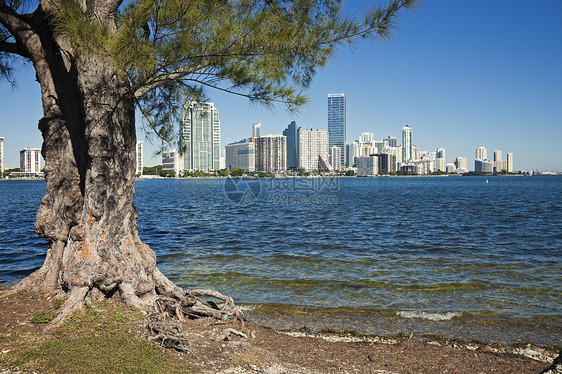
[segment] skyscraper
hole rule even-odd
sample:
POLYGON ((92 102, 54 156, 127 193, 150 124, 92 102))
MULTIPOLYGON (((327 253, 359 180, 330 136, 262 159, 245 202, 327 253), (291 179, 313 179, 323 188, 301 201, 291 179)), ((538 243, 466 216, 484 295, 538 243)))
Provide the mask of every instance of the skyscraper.
POLYGON ((299 141, 297 133, 297 126, 295 121, 292 121, 288 126, 283 132, 283 135, 286 136, 287 148, 287 170, 295 170, 298 166, 298 143, 299 141))
POLYGON ((255 139, 256 146, 255 165, 257 171, 262 171, 277 172, 286 170, 286 137, 282 135, 273 135, 269 134, 255 139))
POLYGON ((185 170, 195 170, 208 171, 220 169, 220 130, 219 111, 215 108, 213 103, 202 103, 190 102, 182 108, 180 127, 180 140, 181 150, 184 155, 184 166, 185 170))
POLYGON ((412 128, 408 125, 410 124, 407 124, 403 127, 402 132, 402 162, 408 162, 412 160, 413 159, 412 144, 412 128))
POLYGON ((507 154, 507 172, 512 173, 513 171, 513 153, 509 152, 507 154))
POLYGON ((252 125, 252 136, 253 138, 257 138, 261 137, 261 123, 256 123, 252 125))
POLYGON ((494 157, 494 161, 502 161, 502 151, 500 150, 495 150, 493 151, 494 157))
POLYGON ((37 173, 41 172, 40 149, 36 148, 27 147, 20 151, 20 171, 26 173, 37 173))
POLYGON ((345 152, 346 128, 346 114, 345 93, 341 93, 337 94, 328 94, 328 121, 329 143, 329 148, 335 146, 341 149, 341 158, 340 164, 343 164, 345 152))
POLYGON ((4 137, 0 137, 0 173, 3 173, 5 169, 4 162, 4 137))
POLYGON ((255 146, 254 142, 256 138, 252 138, 229 144, 225 146, 225 150, 226 168, 230 170, 234 168, 240 168, 246 172, 251 172, 255 171, 255 146))
POLYGON ((312 129, 308 130, 304 125, 298 129, 298 168, 303 167, 306 171, 323 170, 328 162, 329 155, 328 140, 329 136, 327 131, 322 129, 312 129))
POLYGON ((340 148, 336 146, 334 146, 330 147, 329 161, 331 166, 334 171, 342 169, 342 165, 341 161, 342 157, 340 148))
POLYGON ((174 171, 177 177, 184 170, 183 163, 184 159, 180 152, 175 149, 171 149, 162 153, 162 169, 167 170, 174 171))
POLYGON ((389 136, 388 138, 383 140, 383 141, 387 143, 389 147, 397 147, 397 138, 394 136, 389 136))
POLYGON ((476 149, 476 154, 475 158, 478 160, 486 160, 487 158, 487 150, 485 147, 481 146, 476 149))

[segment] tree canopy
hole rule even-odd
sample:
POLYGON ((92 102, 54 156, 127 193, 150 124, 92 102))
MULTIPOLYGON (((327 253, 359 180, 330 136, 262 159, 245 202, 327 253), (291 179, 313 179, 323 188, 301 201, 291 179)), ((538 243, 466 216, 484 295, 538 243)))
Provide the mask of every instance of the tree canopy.
POLYGON ((130 94, 134 96, 137 107, 143 115, 145 128, 154 131, 165 140, 171 141, 175 135, 173 124, 177 121, 178 110, 187 100, 200 101, 205 99, 209 89, 225 91, 267 105, 277 102, 285 103, 289 109, 294 109, 306 102, 306 89, 318 68, 323 67, 341 45, 352 45, 358 39, 389 39, 401 8, 413 9, 416 0, 393 0, 386 4, 366 10, 363 19, 342 16, 342 1, 334 0, 188 0, 94 0, 90 1, 70 0, 35 1, 3 0, 0 6, 0 75, 12 81, 12 64, 19 59, 30 60, 32 55, 24 40, 36 29, 39 16, 44 13, 55 33, 66 36, 70 44, 62 51, 73 56, 93 54, 106 56, 127 76, 130 94), (107 22, 103 19, 112 19, 116 22, 107 22))

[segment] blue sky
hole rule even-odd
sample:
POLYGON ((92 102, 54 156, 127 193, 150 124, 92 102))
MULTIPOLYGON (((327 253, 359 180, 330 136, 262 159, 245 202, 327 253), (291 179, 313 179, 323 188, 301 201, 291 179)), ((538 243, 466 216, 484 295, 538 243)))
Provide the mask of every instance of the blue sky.
MULTIPOLYGON (((327 129, 327 94, 345 92, 347 103, 347 142, 355 140, 363 130, 373 132, 378 140, 393 135, 400 139, 401 129, 407 122, 413 129, 413 139, 419 150, 435 151, 439 147, 445 148, 447 163, 459 156, 467 157, 472 168, 475 149, 484 145, 490 154, 495 149, 514 153, 515 169, 533 169, 562 171, 562 61, 562 0, 525 1, 513 0, 426 0, 421 3, 417 11, 402 16, 391 42, 359 42, 353 50, 344 47, 324 69, 318 72, 308 92, 311 102, 298 113, 290 113, 282 106, 268 109, 251 104, 245 99, 217 92, 208 92, 220 112, 222 145, 250 136, 252 123, 262 122, 262 133, 280 133, 292 119, 299 125, 327 129)), ((41 137, 36 125, 42 114, 39 88, 31 68, 25 66, 18 75, 17 88, 13 89, 3 81, 0 85, 0 137, 5 137, 6 167, 17 167, 19 163, 19 150, 27 146, 41 147, 41 137)), ((361 16, 365 1, 346 1, 344 11, 361 16)), ((155 148, 146 142, 145 165, 160 164, 160 158, 151 156, 155 148)), ((139 139, 144 140, 145 134, 138 132, 139 139)))

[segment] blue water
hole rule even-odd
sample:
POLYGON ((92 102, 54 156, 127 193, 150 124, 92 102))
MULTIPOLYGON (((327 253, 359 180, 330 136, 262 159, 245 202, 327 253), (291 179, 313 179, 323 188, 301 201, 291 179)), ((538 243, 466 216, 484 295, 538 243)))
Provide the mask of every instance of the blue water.
MULTIPOLYGON (((230 295, 239 303, 254 305, 276 305, 317 309, 340 307, 374 311, 404 319, 449 320, 468 316, 492 319, 500 324, 510 321, 547 327, 551 334, 547 342, 554 345, 562 339, 562 309, 560 291, 562 284, 562 177, 491 177, 488 184, 480 177, 399 177, 395 178, 360 178, 231 180, 227 179, 141 180, 136 181, 135 203, 140 216, 138 224, 141 238, 155 250, 160 269, 177 284, 186 288, 213 288, 230 295)), ((0 270, 0 283, 13 283, 41 265, 45 250, 45 243, 33 234, 33 220, 45 186, 41 181, 0 181, 0 270)))

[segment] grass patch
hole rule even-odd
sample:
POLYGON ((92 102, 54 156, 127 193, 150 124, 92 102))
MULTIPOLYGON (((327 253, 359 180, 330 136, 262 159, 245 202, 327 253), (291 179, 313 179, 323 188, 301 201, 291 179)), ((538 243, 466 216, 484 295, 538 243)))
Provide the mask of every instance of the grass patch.
POLYGON ((42 311, 38 313, 31 316, 30 321, 32 323, 39 324, 43 324, 51 322, 55 317, 56 317, 57 313, 51 313, 42 311))
MULTIPOLYGON (((111 303, 92 306, 88 306, 68 320, 64 325, 51 335, 45 335, 40 339, 28 343, 0 356, 0 367, 23 372, 60 373, 192 373, 195 371, 183 360, 179 360, 175 353, 163 350, 160 346, 148 342, 142 335, 144 315, 127 307, 111 303)), ((39 320, 47 319, 47 316, 37 316, 39 320)))

